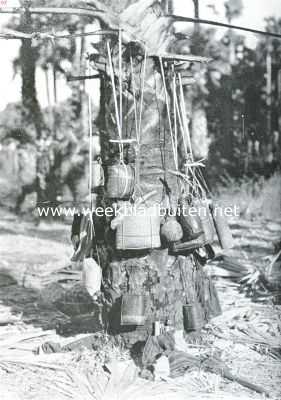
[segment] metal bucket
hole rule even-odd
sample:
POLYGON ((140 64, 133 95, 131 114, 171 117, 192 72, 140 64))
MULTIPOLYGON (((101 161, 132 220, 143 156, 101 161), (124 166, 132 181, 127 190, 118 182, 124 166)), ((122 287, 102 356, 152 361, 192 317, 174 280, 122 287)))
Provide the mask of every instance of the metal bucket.
POLYGON ((146 300, 145 296, 142 295, 126 294, 122 296, 121 313, 121 325, 144 325, 146 320, 145 312, 146 300))
POLYGON ((190 332, 199 330, 204 326, 204 322, 203 311, 202 307, 200 304, 196 302, 197 303, 188 304, 183 306, 183 320, 184 328, 186 332, 190 332))

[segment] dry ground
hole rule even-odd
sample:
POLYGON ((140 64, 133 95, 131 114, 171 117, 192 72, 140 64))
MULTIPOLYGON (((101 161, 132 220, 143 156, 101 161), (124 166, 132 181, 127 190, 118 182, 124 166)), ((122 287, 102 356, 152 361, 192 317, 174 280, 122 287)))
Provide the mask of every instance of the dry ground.
MULTIPOLYGON (((84 350, 77 352, 50 354, 34 354, 33 350, 49 339, 63 344, 72 341, 75 337, 65 337, 57 334, 55 328, 59 322, 67 322, 68 318, 42 301, 40 294, 44 281, 51 273, 68 265, 71 249, 68 237, 70 226, 61 224, 43 224, 37 228, 30 223, 18 220, 11 214, 1 211, 0 216, 0 400, 63 399, 101 399, 105 400, 120 399, 206 399, 223 400, 242 399, 262 399, 261 395, 244 388, 237 383, 232 383, 215 374, 191 370, 184 377, 171 381, 165 373, 165 367, 157 369, 158 382, 148 382, 137 377, 137 370, 130 358, 129 352, 115 345, 106 335, 102 334, 102 345, 99 351, 84 350), (5 277, 7 270, 14 279, 5 277), (108 367, 106 371, 101 367, 106 363, 108 367)), ((269 301, 255 304, 244 292, 240 292, 240 287, 231 274, 214 265, 208 267, 210 273, 214 275, 223 308, 223 315, 214 319, 210 325, 205 328, 198 343, 188 344, 178 341, 178 347, 195 354, 213 351, 220 352, 222 358, 233 372, 265 388, 274 400, 281 399, 280 379, 281 375, 280 349, 281 345, 281 309, 269 301)), ((274 253, 272 242, 281 236, 281 221, 259 220, 252 222, 238 220, 232 226, 237 248, 229 254, 247 265, 249 272, 254 270, 256 266, 263 270, 269 265, 274 253)))

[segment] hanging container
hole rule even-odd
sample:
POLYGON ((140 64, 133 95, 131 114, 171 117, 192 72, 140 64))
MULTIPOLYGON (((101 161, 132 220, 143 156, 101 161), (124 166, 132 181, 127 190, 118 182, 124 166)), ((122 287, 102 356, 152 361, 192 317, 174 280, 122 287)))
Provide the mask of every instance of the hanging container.
POLYGON ((203 234, 203 229, 200 217, 198 213, 198 210, 189 202, 187 197, 179 199, 180 209, 180 217, 179 217, 181 225, 185 234, 187 238, 191 240, 196 239, 201 235, 203 234))
POLYGON ((119 164, 108 166, 107 192, 107 196, 110 198, 122 199, 129 198, 133 194, 135 182, 135 173, 133 168, 131 165, 120 163, 119 164))
POLYGON ((203 314, 203 310, 201 304, 197 302, 194 303, 190 304, 188 304, 183 306, 183 320, 184 328, 186 332, 190 332, 199 330, 203 327, 205 322, 204 319, 203 314))
POLYGON ((126 294, 122 296, 121 311, 121 325, 144 325, 146 320, 145 312, 146 300, 144 295, 126 294))
POLYGON ((98 188, 104 186, 104 172, 101 164, 100 161, 93 161, 92 164, 92 177, 91 188, 94 193, 98 188))
POLYGON ((101 287, 102 275, 102 271, 100 266, 96 263, 94 259, 90 258, 86 258, 83 263, 82 280, 84 286, 89 294, 89 295, 93 297, 96 293, 100 291, 101 287))
POLYGON ((174 254, 185 254, 186 252, 190 252, 199 248, 203 247, 205 244, 204 235, 202 234, 201 236, 195 239, 191 240, 181 243, 173 243, 171 249, 174 254))
POLYGON ((194 204, 197 208, 203 230, 204 245, 208 244, 212 244, 214 241, 215 234, 215 230, 214 225, 209 207, 207 201, 201 200, 197 200, 194 204))
POLYGON ((225 216, 223 213, 223 209, 217 204, 213 204, 211 207, 211 211, 216 231, 220 245, 222 249, 226 250, 230 249, 234 247, 234 242, 232 234, 229 226, 225 216))
POLYGON ((179 241, 183 238, 183 231, 181 226, 174 216, 168 216, 163 224, 162 224, 160 232, 162 238, 168 243, 173 243, 179 241))
POLYGON ((116 248, 120 250, 136 250, 158 248, 161 246, 160 235, 160 217, 157 208, 153 207, 147 208, 144 207, 140 209, 132 209, 132 215, 125 215, 120 223, 117 227, 116 238, 116 248))

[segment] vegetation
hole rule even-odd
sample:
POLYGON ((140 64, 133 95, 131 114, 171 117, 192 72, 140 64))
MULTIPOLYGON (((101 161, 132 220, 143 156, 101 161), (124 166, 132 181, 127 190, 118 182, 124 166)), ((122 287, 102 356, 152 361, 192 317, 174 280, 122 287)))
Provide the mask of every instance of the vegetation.
MULTIPOLYGON (((245 37, 233 31, 228 31, 220 41, 213 40, 215 29, 208 29, 201 25, 199 30, 184 32, 192 35, 188 44, 192 53, 209 56, 214 60, 200 78, 198 84, 192 88, 192 103, 195 117, 207 119, 208 125, 208 138, 204 139, 208 151, 208 139, 210 142, 208 168, 210 178, 215 180, 224 172, 238 178, 245 174, 269 175, 280 166, 280 120, 279 116, 281 75, 279 67, 281 54, 281 41, 260 39, 256 51, 246 47, 245 37), (266 90, 268 83, 266 78, 268 54, 270 54, 272 68, 271 95, 266 90)), ((44 111, 40 106, 36 92, 35 77, 36 69, 40 68, 46 73, 52 70, 54 81, 54 92, 57 93, 57 80, 68 75, 65 64, 71 65, 72 74, 85 73, 85 60, 83 59, 84 39, 79 38, 68 40, 64 39, 54 42, 47 40, 23 40, 18 57, 14 62, 15 72, 22 75, 22 104, 9 105, 0 116, 1 131, 0 135, 1 141, 8 138, 15 140, 20 144, 30 142, 38 149, 37 179, 32 188, 37 191, 39 201, 44 198, 44 192, 49 191, 55 176, 59 186, 52 189, 53 197, 57 196, 60 184, 69 179, 70 165, 66 174, 61 172, 62 163, 82 147, 86 113, 85 86, 79 82, 70 82, 71 96, 68 101, 50 106, 44 111), (49 155, 49 166, 42 167, 42 145, 49 155)), ((70 33, 83 32, 93 20, 87 17, 67 16, 31 16, 28 9, 32 2, 28 0, 22 0, 22 5, 27 9, 20 18, 13 18, 9 24, 10 28, 28 33, 40 30, 50 32, 52 26, 58 31, 70 33)), ((232 22, 243 9, 242 0, 230 0, 225 2, 226 19, 232 22)), ((103 2, 103 6, 118 14, 134 2, 126 0, 117 2, 103 2)), ((281 20, 271 18, 266 21, 266 29, 277 32, 281 32, 281 20)), ((69 6, 69 1, 50 1, 38 0, 35 6, 69 6)), ((178 52, 188 43, 180 37, 176 47, 178 52)), ((101 110, 97 123, 101 124, 105 110, 101 110)), ((101 98, 104 98, 106 87, 101 86, 101 98)), ((196 129, 192 129, 193 140, 196 144, 196 129)), ((198 1, 194 1, 195 11, 199 13, 198 1)), ((73 1, 70 6, 78 6, 79 2, 73 1)), ((79 174, 83 173, 83 168, 78 167, 79 174)), ((201 126, 199 121, 194 126, 201 126)))

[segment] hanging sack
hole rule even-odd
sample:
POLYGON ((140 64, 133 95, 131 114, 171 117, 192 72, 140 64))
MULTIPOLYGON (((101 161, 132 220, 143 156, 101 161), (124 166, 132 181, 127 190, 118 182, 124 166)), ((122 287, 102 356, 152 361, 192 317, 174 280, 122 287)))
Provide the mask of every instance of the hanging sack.
POLYGON ((107 195, 109 198, 124 199, 129 198, 133 194, 135 182, 135 175, 134 168, 128 164, 121 163, 110 166, 108 166, 107 170, 108 174, 107 185, 107 195))
POLYGON ((101 267, 97 264, 95 260, 91 258, 85 258, 83 263, 82 280, 84 286, 89 294, 89 295, 93 297, 96 293, 100 291, 101 287, 102 277, 102 272, 101 267))

